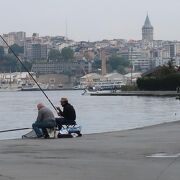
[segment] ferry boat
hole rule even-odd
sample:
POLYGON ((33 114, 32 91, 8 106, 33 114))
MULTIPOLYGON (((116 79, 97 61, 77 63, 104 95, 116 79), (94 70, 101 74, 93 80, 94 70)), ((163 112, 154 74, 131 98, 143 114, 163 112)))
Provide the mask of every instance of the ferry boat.
POLYGON ((121 81, 102 81, 98 82, 94 82, 93 85, 89 86, 88 86, 85 88, 83 93, 81 94, 83 95, 88 94, 103 93, 114 93, 119 92, 121 91, 121 87, 124 85, 126 85, 121 81))

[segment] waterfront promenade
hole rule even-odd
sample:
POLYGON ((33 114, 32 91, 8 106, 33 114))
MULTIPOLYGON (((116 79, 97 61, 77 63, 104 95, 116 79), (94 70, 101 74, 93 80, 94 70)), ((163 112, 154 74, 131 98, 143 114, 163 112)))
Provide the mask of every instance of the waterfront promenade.
POLYGON ((147 180, 179 180, 180 176, 180 122, 174 122, 150 127, 124 131, 98 134, 85 135, 81 138, 61 139, 21 140, 8 140, 0 141, 0 180, 9 180, 13 179, 22 180, 60 180, 58 179, 67 180, 147 180), (166 153, 166 157, 152 157, 150 156, 157 153, 166 153))

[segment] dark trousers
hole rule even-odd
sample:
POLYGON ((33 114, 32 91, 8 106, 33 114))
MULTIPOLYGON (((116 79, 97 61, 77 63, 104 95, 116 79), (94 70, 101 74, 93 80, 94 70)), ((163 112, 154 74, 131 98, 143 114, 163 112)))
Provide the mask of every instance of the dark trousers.
POLYGON ((32 124, 32 127, 36 133, 37 137, 42 137, 43 135, 47 137, 48 135, 48 133, 46 128, 52 128, 56 127, 56 124, 54 120, 47 120, 49 121, 36 122, 32 124))
POLYGON ((63 129, 62 128, 62 125, 76 125, 76 122, 73 120, 68 120, 64 118, 55 118, 56 122, 56 124, 59 130, 63 129))

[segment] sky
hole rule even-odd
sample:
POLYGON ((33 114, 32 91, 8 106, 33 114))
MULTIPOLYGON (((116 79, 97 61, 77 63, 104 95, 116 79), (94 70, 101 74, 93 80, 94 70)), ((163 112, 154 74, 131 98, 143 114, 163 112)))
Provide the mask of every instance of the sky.
POLYGON ((1 34, 15 31, 25 31, 29 37, 35 32, 39 33, 42 36, 49 35, 54 36, 58 35, 63 36, 68 36, 68 38, 77 41, 99 41, 105 39, 124 39, 131 40, 129 39, 140 40, 141 38, 142 30, 141 29, 144 23, 147 13, 154 28, 154 40, 180 40, 180 0, 0 0, 0 18, 1 16, 0 31, 1 34))

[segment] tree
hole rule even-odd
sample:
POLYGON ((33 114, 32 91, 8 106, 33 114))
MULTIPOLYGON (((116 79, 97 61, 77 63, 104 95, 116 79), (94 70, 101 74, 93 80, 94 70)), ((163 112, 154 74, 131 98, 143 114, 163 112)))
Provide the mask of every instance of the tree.
POLYGON ((1 60, 0 65, 0 70, 4 72, 11 72, 9 71, 13 72, 16 71, 17 64, 17 60, 16 59, 13 55, 7 54, 6 56, 5 54, 1 60))
POLYGON ((27 70, 23 67, 25 66, 28 70, 29 71, 31 71, 32 65, 32 63, 28 61, 23 61, 23 65, 25 65, 23 66, 18 62, 16 66, 16 71, 25 71, 27 70))
POLYGON ((180 74, 178 70, 173 66, 172 62, 169 62, 168 65, 165 65, 157 68, 153 71, 140 78, 138 78, 137 83, 139 89, 142 90, 176 90, 177 87, 180 86, 180 74))
POLYGON ((54 60, 54 61, 62 59, 61 58, 61 54, 59 50, 55 49, 51 49, 49 52, 48 56, 49 60, 54 60))
MULTIPOLYGON (((11 45, 10 47, 14 52, 17 56, 18 55, 21 53, 24 53, 24 48, 16 44, 11 45)), ((9 49, 8 48, 8 53, 10 54, 13 52, 9 49)))
MULTIPOLYGON (((0 71, 3 72, 10 72, 23 71, 25 70, 19 62, 14 55, 10 54, 7 54, 3 56, 0 60, 0 71)), ((31 71, 32 63, 27 61, 23 61, 24 66, 30 71, 31 71)))
POLYGON ((4 55, 4 47, 2 46, 0 46, 0 57, 1 59, 4 55))
POLYGON ((28 61, 24 61, 24 63, 23 61, 24 65, 28 70, 29 71, 31 71, 32 65, 32 63, 28 61))
POLYGON ((99 59, 95 59, 93 62, 92 67, 93 65, 93 69, 100 69, 101 67, 101 60, 99 59))
POLYGON ((74 55, 74 51, 70 48, 66 47, 62 49, 61 54, 63 59, 65 60, 69 60, 73 59, 74 55))
POLYGON ((109 65, 111 70, 113 71, 114 70, 118 71, 120 73, 124 74, 125 72, 125 68, 129 66, 129 61, 122 57, 116 56, 118 55, 114 55, 110 57, 108 61, 108 65, 109 65))
POLYGON ((118 65, 117 70, 120 74, 126 74, 126 71, 124 66, 120 65, 118 65))

